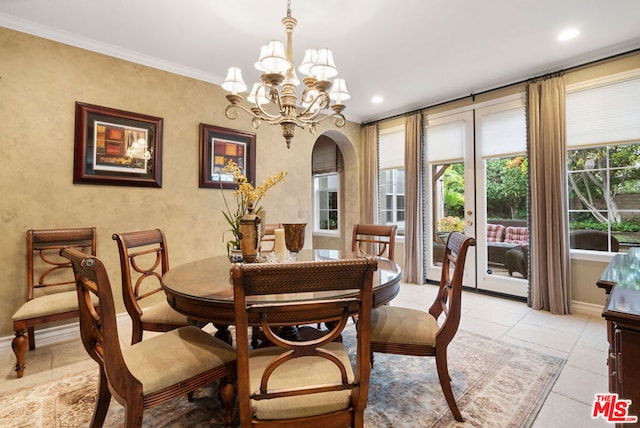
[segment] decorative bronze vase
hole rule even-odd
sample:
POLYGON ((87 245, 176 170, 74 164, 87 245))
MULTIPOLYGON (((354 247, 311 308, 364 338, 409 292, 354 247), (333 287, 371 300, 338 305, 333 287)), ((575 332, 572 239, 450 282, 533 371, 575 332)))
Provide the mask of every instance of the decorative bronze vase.
POLYGON ((241 217, 239 227, 240 248, 242 252, 242 257, 244 262, 251 263, 258 261, 258 254, 260 246, 261 234, 261 217, 253 213, 253 206, 249 205, 248 213, 241 217))
POLYGON ((297 260, 297 253, 304 247, 305 233, 306 223, 283 223, 282 225, 284 229, 285 235, 285 243, 286 247, 289 251, 292 260, 297 260))

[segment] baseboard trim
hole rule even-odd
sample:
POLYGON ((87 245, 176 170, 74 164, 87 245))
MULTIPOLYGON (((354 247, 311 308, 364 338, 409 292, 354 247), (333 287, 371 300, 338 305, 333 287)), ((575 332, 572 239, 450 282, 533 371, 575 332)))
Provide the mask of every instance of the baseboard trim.
POLYGON ((596 317, 601 317, 603 310, 603 306, 601 305, 583 302, 577 301, 572 301, 572 313, 586 315, 596 317))
MULTIPOLYGON (((37 347, 44 346, 80 337, 79 336, 79 323, 78 321, 58 326, 40 329, 36 329, 35 335, 37 347)), ((0 352, 6 352, 11 351, 11 343, 14 337, 13 335, 0 338, 0 352)), ((131 322, 128 315, 126 312, 117 315, 118 328, 125 328, 127 323, 128 323, 130 329, 131 322)))

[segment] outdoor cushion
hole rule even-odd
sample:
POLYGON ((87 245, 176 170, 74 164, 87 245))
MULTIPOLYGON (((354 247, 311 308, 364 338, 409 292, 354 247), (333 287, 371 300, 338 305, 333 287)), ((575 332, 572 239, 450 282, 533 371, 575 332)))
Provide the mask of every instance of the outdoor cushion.
POLYGON ((489 223, 487 226, 487 242, 503 242, 503 235, 505 228, 502 224, 496 224, 489 223))
POLYGON ((528 236, 529 236, 527 227, 514 227, 510 226, 505 229, 505 238, 503 242, 513 244, 528 244, 528 236))

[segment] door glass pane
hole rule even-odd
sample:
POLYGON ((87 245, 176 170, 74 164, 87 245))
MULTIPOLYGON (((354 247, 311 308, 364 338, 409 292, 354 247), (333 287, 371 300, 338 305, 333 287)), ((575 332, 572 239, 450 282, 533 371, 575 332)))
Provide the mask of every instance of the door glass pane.
POLYGON ((434 224, 432 229, 435 233, 433 239, 433 265, 441 265, 447 238, 450 232, 457 231, 463 232, 464 226, 464 164, 461 162, 435 165, 432 166, 433 194, 432 196, 434 213, 433 214, 434 224))
POLYGON ((486 243, 486 265, 488 274, 521 278, 527 278, 529 233, 527 216, 528 158, 524 156, 516 156, 490 159, 485 160, 486 212, 487 218, 486 243))

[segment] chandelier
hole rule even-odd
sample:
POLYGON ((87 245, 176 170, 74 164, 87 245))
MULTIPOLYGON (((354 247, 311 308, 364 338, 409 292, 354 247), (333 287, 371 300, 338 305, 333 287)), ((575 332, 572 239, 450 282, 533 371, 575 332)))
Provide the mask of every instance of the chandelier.
POLYGON ((237 118, 241 109, 252 117, 252 128, 257 129, 263 121, 273 125, 281 125, 283 135, 289 149, 296 125, 301 128, 308 126, 310 133, 314 134, 319 123, 329 118, 333 118, 335 126, 343 127, 346 121, 342 113, 345 107, 342 103, 350 98, 344 79, 336 78, 338 72, 335 66, 331 49, 307 49, 298 70, 305 76, 299 106, 296 88, 300 83, 294 70, 292 36, 297 20, 291 16, 291 1, 287 2, 287 16, 281 20, 287 34, 286 52, 282 41, 272 41, 261 47, 259 58, 254 67, 261 73, 260 82, 254 83, 252 89, 247 98, 250 108, 240 103, 245 99, 239 93, 247 91, 247 86, 243 80, 240 68, 230 67, 221 88, 231 93, 225 95, 229 103, 225 110, 225 116, 232 120, 237 118))

